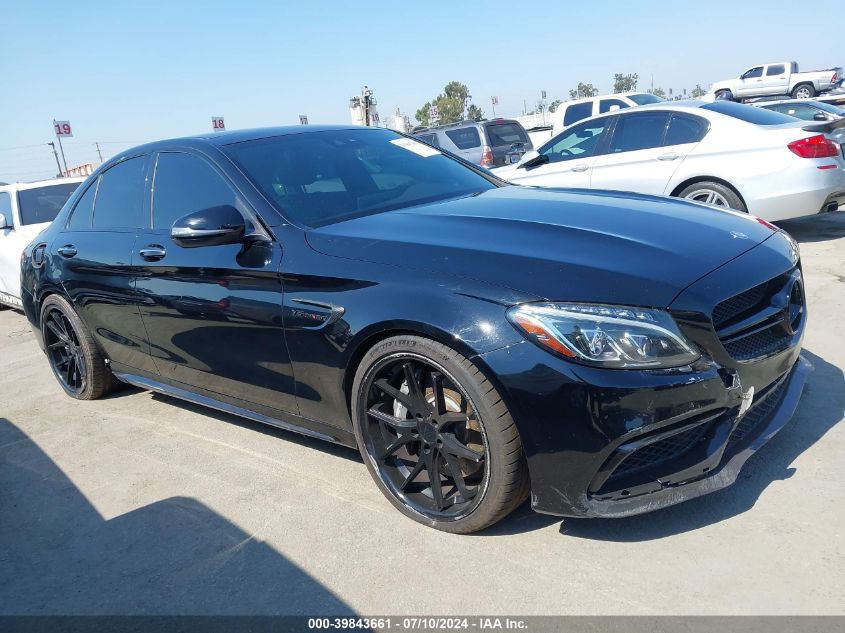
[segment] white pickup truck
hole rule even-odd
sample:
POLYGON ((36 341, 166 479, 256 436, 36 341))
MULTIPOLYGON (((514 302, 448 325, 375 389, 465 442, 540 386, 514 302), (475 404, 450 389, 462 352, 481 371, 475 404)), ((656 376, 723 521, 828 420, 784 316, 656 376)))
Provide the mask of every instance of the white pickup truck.
POLYGON ((739 100, 756 97, 776 95, 789 95, 793 98, 811 98, 822 92, 833 89, 842 83, 843 72, 841 67, 799 73, 798 64, 794 62, 780 62, 757 65, 748 69, 737 78, 713 83, 711 90, 716 99, 726 99, 739 100))

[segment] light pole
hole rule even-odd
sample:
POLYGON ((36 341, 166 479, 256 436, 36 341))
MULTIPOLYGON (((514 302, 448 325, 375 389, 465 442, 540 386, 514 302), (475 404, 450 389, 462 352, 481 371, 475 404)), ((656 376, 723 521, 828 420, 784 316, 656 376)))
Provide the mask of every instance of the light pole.
POLYGON ((58 174, 61 178, 62 174, 62 171, 61 166, 59 162, 58 154, 56 151, 54 142, 48 142, 47 145, 51 146, 52 150, 54 154, 57 165, 58 170, 58 174))

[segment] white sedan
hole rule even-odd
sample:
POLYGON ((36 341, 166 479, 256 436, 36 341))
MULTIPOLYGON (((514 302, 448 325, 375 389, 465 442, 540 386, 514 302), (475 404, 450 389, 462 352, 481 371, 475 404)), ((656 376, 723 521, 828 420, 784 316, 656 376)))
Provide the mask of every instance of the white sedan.
POLYGON ((690 101, 649 105, 590 118, 564 130, 535 151, 525 154, 519 163, 493 170, 497 176, 515 184, 548 187, 607 189, 679 197, 747 212, 768 220, 780 220, 836 210, 845 202, 845 120, 822 123, 802 122, 783 114, 727 101, 708 102, 690 101))
POLYGON ((20 259, 23 249, 45 228, 51 223, 71 195, 85 178, 81 177, 74 177, 0 186, 0 306, 20 307, 20 259))

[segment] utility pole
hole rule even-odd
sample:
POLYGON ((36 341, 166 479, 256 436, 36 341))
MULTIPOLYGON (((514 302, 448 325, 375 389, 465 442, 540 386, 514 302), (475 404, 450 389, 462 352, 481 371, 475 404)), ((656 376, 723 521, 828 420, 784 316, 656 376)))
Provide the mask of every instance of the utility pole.
POLYGON ((97 151, 99 157, 100 163, 103 163, 103 159, 101 151, 98 142, 95 142, 95 144, 97 151))
POLYGON ((47 145, 51 146, 52 150, 54 154, 57 165, 58 173, 60 177, 62 175, 62 171, 61 166, 59 162, 58 154, 56 151, 54 142, 48 142, 47 145))

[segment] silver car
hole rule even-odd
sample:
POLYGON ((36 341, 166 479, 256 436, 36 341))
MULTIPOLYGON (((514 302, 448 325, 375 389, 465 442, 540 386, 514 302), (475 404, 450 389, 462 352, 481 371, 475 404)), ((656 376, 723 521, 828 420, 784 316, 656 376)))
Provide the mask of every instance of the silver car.
POLYGON ((477 122, 469 120, 442 126, 421 129, 413 133, 415 137, 434 146, 448 151, 472 163, 489 168, 517 163, 526 152, 533 150, 533 146, 525 130, 518 121, 507 119, 495 119, 477 122))

